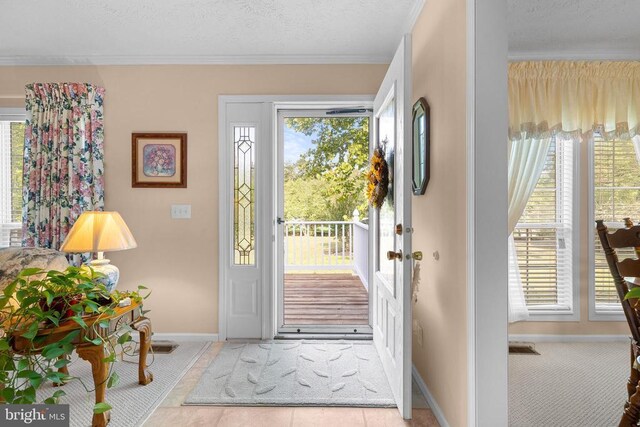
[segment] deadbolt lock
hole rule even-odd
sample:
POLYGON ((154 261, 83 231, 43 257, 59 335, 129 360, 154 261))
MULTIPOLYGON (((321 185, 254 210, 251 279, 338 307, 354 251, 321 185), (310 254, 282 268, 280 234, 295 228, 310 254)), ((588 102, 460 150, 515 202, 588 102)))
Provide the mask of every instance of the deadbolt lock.
POLYGON ((388 251, 387 254, 387 259, 390 260, 399 259, 397 260, 402 260, 402 251, 395 252, 393 251, 388 251))
POLYGON ((423 258, 423 253, 420 251, 414 251, 411 256, 413 260, 421 261, 423 258))

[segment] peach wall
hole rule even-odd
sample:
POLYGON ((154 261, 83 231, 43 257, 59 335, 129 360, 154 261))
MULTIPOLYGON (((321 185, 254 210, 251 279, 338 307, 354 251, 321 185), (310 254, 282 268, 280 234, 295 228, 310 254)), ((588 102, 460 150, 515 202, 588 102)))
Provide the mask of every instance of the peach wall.
MULTIPOLYGON (((588 263, 588 240, 594 237, 591 233, 592 228, 588 226, 588 189, 590 184, 588 180, 588 144, 580 143, 580 184, 581 188, 580 201, 580 264, 579 268, 580 274, 579 296, 580 300, 580 321, 566 322, 519 322, 509 326, 509 334, 518 334, 571 335, 618 335, 629 334, 629 329, 626 322, 600 321, 589 321, 589 281, 590 273, 588 263)), ((596 250, 600 250, 600 246, 596 246, 596 250)))
POLYGON ((431 108, 431 177, 425 195, 413 198, 414 250, 420 250, 425 254, 422 262, 420 292, 412 314, 423 327, 423 346, 419 345, 415 335, 413 342, 413 361, 451 426, 465 426, 467 417, 466 278, 466 173, 465 169, 466 149, 466 6, 465 0, 431 0, 426 3, 413 31, 413 101, 425 96, 431 108), (435 260, 432 255, 437 250, 440 260, 435 260))
POLYGON ((259 66, 71 66, 49 67, 0 67, 0 107, 18 107, 24 105, 24 85, 33 81, 46 82, 74 81, 94 83, 105 87, 105 147, 106 209, 119 211, 131 229, 139 245, 137 249, 107 254, 121 270, 120 288, 130 288, 142 283, 154 291, 146 304, 156 332, 218 333, 218 186, 217 181, 218 95, 245 94, 359 94, 376 94, 388 65, 264 65, 259 66), (188 189, 131 189, 131 133, 143 131, 182 131, 188 133, 188 189), (192 204, 192 220, 171 220, 170 204, 192 204))

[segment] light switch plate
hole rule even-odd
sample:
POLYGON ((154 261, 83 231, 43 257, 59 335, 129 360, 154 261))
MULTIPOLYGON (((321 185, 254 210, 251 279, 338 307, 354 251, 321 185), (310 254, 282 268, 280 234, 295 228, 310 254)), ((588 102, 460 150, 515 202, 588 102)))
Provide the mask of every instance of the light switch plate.
POLYGON ((171 215, 172 219, 191 219, 191 205, 188 204, 184 205, 172 204, 171 207, 171 215))

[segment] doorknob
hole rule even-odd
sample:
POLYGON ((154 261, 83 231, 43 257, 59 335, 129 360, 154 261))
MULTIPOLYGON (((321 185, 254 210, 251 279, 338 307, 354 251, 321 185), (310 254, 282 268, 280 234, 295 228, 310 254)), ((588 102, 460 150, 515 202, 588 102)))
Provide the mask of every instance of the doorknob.
POLYGON ((402 251, 395 252, 393 251, 388 251, 387 254, 387 259, 390 260, 399 259, 397 260, 402 260, 402 251))
POLYGON ((403 225, 401 224, 396 224, 395 229, 394 229, 396 234, 398 235, 402 235, 403 233, 404 232, 409 233, 413 233, 413 228, 409 227, 403 228, 403 225))

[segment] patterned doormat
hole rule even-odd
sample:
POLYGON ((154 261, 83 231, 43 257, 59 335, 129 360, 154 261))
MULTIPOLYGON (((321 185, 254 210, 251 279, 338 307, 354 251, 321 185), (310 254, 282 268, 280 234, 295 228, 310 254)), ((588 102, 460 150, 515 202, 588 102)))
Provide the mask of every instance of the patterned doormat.
POLYGON ((371 341, 326 341, 302 340, 298 341, 276 341, 248 343, 227 343, 206 370, 196 386, 186 400, 184 405, 309 406, 374 406, 391 407, 396 405, 374 345, 371 341))

